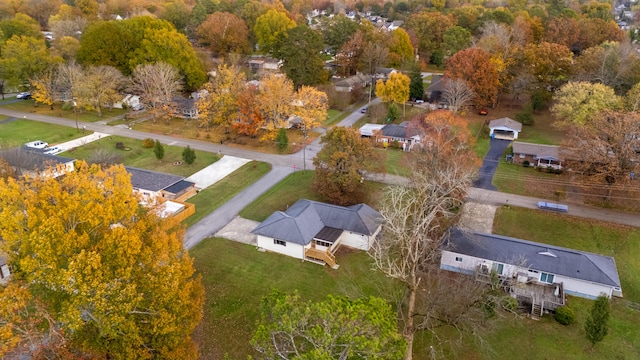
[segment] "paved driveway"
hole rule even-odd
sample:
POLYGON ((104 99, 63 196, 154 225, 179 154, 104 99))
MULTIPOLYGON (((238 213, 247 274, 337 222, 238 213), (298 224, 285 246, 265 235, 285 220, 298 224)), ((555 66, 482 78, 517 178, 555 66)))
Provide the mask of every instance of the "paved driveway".
POLYGON ((478 177, 474 183, 474 187, 489 190, 497 190, 492 184, 492 179, 500 160, 511 141, 505 140, 494 139, 490 141, 490 148, 483 161, 482 167, 480 169, 478 177))

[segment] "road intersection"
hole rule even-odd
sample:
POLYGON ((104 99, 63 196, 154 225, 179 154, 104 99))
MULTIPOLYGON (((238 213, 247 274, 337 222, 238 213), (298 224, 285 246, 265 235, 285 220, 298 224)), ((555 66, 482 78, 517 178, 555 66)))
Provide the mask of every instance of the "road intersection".
MULTIPOLYGON (((180 138, 97 123, 85 122, 82 127, 90 131, 142 140, 148 138, 155 138, 168 145, 184 147, 188 145, 193 149, 266 162, 272 164, 272 169, 269 173, 197 223, 190 227, 185 236, 185 247, 191 248, 205 238, 210 237, 234 219, 241 210, 263 193, 297 169, 313 169, 312 160, 321 148, 319 138, 308 144, 305 150, 293 154, 285 155, 268 154, 199 140, 180 138)), ((569 204, 570 209, 568 215, 606 221, 633 226, 640 226, 640 217, 635 214, 590 207, 579 204, 569 204)), ((510 205, 528 208, 536 208, 537 201, 546 200, 475 188, 471 188, 468 194, 468 200, 497 205, 510 205)), ((69 119, 22 112, 0 108, 0 114, 17 118, 21 118, 75 128, 75 122, 69 119)), ((389 184, 406 184, 406 179, 398 176, 373 174, 367 178, 389 184)), ((350 127, 364 115, 357 109, 337 125, 350 127)))

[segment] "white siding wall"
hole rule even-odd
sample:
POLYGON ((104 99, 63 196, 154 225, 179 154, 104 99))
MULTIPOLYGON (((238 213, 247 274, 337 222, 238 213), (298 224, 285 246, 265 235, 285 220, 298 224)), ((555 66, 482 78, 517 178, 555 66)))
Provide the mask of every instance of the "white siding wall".
POLYGON ((570 295, 578 296, 583 297, 595 299, 602 293, 605 293, 610 298, 612 294, 613 288, 605 285, 602 285, 567 277, 557 275, 553 278, 555 283, 563 282, 564 291, 570 295))
POLYGON ((300 259, 304 259, 304 248, 302 245, 288 242, 287 241, 285 246, 274 244, 274 240, 273 238, 257 235, 257 246, 271 252, 274 252, 300 259))
POLYGON ((339 241, 341 241, 342 245, 361 250, 368 251, 370 247, 370 243, 369 236, 347 231, 343 231, 342 235, 340 237, 339 241))
MULTIPOLYGON (((489 271, 491 272, 494 262, 489 260, 483 259, 448 251, 443 251, 441 258, 441 268, 447 270, 468 273, 472 273, 476 271, 479 265, 484 264, 486 265, 489 271), (461 258, 461 262, 455 261, 456 257, 461 258)), ((519 267, 507 264, 495 262, 497 264, 503 264, 503 270, 501 275, 508 277, 512 277, 516 275, 519 267)))
MULTIPOLYGON (((563 283, 564 292, 570 295, 589 298, 595 298, 604 292, 610 298, 613 292, 613 287, 608 286, 559 275, 554 274, 554 283, 563 283)), ((486 263, 490 271, 493 263, 492 261, 448 251, 443 251, 441 258, 441 269, 452 271, 461 272, 470 274, 476 271, 478 265, 486 263), (462 258, 462 262, 455 261, 456 257, 462 258)), ((517 274, 518 270, 526 272, 528 269, 524 268, 520 269, 516 266, 508 265, 504 265, 503 275, 510 277, 517 274)), ((539 278, 541 271, 537 273, 528 272, 528 276, 537 276, 539 278)))

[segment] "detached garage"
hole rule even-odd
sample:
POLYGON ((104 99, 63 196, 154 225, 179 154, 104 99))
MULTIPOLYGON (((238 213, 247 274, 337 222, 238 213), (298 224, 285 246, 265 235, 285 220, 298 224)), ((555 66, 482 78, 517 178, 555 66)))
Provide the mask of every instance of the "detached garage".
POLYGON ((492 120, 489 124, 490 131, 490 135, 492 139, 496 139, 513 140, 518 139, 518 135, 522 129, 522 125, 521 123, 506 117, 501 119, 492 120))

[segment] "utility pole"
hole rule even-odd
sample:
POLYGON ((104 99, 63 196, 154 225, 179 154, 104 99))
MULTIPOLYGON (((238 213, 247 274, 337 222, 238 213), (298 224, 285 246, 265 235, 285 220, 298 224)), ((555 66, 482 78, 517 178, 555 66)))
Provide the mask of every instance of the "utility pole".
POLYGON ((306 126, 304 126, 303 129, 303 133, 304 137, 303 142, 304 140, 303 151, 303 170, 306 170, 306 155, 307 139, 307 135, 306 126))
POLYGON ((74 111, 75 119, 75 123, 77 132, 79 132, 78 122, 77 113, 77 101, 75 100, 73 100, 74 111))

